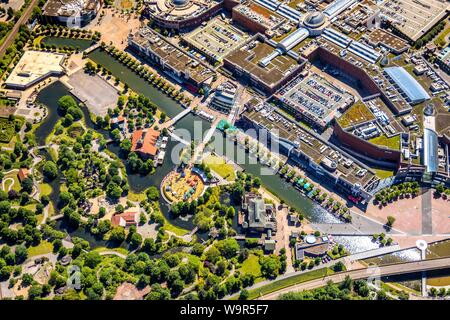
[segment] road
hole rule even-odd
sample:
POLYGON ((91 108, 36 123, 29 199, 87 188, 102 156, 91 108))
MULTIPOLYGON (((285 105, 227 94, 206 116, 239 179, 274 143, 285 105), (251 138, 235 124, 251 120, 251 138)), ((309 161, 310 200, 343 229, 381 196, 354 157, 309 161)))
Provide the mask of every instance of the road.
POLYGON ((14 41, 16 35, 21 25, 25 24, 30 17, 32 13, 34 8, 37 4, 39 0, 32 0, 28 7, 25 10, 22 14, 19 19, 14 26, 11 31, 8 35, 3 43, 0 47, 0 59, 2 59, 6 51, 6 49, 12 45, 14 41))
POLYGON ((285 288, 263 296, 258 299, 261 300, 272 300, 277 299, 278 296, 289 292, 296 292, 304 290, 309 290, 325 286, 329 280, 335 283, 343 282, 346 276, 350 276, 353 280, 364 279, 371 277, 377 277, 403 274, 440 269, 450 268, 450 258, 439 258, 430 260, 416 261, 382 266, 359 269, 346 272, 343 272, 325 277, 309 281, 285 288))

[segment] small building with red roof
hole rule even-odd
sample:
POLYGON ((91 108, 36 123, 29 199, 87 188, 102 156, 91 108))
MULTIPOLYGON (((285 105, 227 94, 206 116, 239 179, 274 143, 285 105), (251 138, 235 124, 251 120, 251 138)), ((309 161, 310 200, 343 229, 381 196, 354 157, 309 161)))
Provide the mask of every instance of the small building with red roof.
POLYGON ((120 214, 116 214, 112 216, 111 221, 112 225, 117 226, 128 227, 133 225, 137 225, 138 221, 138 216, 137 212, 133 211, 129 211, 120 214))
POLYGON ((22 182, 26 179, 28 178, 29 174, 29 170, 26 168, 20 168, 17 175, 20 182, 22 182))
POLYGON ((158 153, 158 143, 160 132, 156 130, 150 129, 145 130, 137 130, 133 133, 132 138, 132 146, 131 151, 138 153, 141 157, 155 159, 158 153))

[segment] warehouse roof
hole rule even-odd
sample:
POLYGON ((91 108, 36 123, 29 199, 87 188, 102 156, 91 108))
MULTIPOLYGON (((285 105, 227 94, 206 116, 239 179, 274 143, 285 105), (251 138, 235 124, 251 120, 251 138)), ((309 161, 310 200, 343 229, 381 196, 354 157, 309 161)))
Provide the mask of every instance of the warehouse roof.
POLYGON ((425 100, 431 99, 429 95, 423 88, 404 68, 400 67, 390 67, 385 69, 386 74, 393 80, 400 89, 408 98, 412 103, 419 103, 425 100))

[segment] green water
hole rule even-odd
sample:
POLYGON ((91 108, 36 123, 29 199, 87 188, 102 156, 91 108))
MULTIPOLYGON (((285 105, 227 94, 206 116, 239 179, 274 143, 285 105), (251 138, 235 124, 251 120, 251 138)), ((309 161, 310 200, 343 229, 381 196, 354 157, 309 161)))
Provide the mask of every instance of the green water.
POLYGON ((41 43, 48 45, 54 45, 59 48, 67 47, 78 48, 81 50, 84 50, 88 48, 94 44, 94 41, 85 39, 75 39, 60 37, 55 37, 49 36, 49 37, 42 38, 41 43))

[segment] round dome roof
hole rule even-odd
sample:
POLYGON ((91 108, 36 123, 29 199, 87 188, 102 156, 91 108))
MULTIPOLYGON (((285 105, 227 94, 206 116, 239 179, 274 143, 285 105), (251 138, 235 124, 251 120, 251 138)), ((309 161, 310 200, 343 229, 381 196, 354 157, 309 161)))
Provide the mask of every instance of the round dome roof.
POLYGON ((172 3, 176 6, 182 6, 186 5, 189 1, 190 0, 171 0, 172 3))
POLYGON ((304 24, 308 27, 315 28, 319 27, 325 23, 325 15, 321 12, 314 12, 307 14, 304 20, 304 24))
POLYGON ((316 241, 316 237, 313 235, 307 235, 305 238, 305 242, 309 244, 314 244, 316 241))

